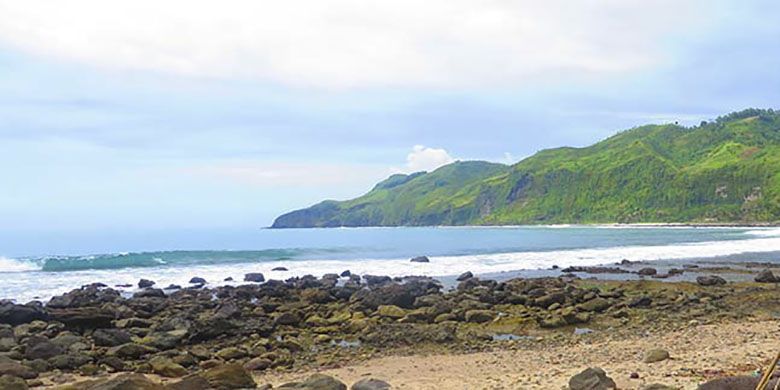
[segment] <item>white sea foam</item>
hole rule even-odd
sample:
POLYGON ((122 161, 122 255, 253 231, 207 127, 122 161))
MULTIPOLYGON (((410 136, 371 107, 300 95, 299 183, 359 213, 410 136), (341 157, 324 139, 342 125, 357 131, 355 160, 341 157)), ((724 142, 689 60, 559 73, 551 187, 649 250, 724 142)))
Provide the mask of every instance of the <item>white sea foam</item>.
POLYGON ((648 261, 670 259, 704 258, 738 254, 780 251, 780 229, 765 229, 750 232, 756 238, 653 246, 627 246, 573 250, 540 251, 452 256, 433 256, 430 263, 411 263, 408 259, 318 260, 290 260, 245 264, 219 264, 178 267, 131 268, 120 270, 88 270, 65 272, 19 272, 36 270, 34 265, 0 257, 0 270, 17 270, 13 277, 6 278, 0 286, 0 298, 11 298, 24 302, 34 299, 48 300, 52 296, 63 293, 79 286, 94 282, 101 282, 112 286, 122 284, 134 284, 141 278, 154 279, 159 287, 175 284, 186 286, 193 275, 203 277, 215 285, 239 283, 246 272, 263 272, 268 279, 281 279, 308 274, 319 275, 349 270, 354 273, 395 276, 415 275, 448 276, 470 271, 476 274, 496 273, 526 269, 546 269, 556 264, 562 267, 572 265, 597 265, 617 262, 623 259, 648 261), (288 272, 271 271, 276 267, 287 267, 288 272), (231 276, 237 282, 221 282, 231 276))
POLYGON ((0 256, 0 273, 9 272, 18 272, 33 271, 38 270, 41 268, 35 264, 31 262, 18 260, 4 257, 0 256))
POLYGON ((763 229, 759 229, 747 231, 746 234, 755 236, 766 237, 780 237, 780 228, 767 228, 763 229))

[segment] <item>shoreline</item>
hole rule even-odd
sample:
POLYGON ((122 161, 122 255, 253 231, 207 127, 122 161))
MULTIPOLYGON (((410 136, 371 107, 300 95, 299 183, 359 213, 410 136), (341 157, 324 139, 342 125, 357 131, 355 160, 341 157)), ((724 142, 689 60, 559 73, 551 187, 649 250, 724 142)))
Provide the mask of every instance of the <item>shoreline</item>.
POLYGON ((776 222, 654 222, 622 223, 570 223, 548 224, 509 224, 487 225, 377 225, 355 226, 334 226, 330 227, 320 226, 298 227, 280 227, 266 226, 260 228, 266 230, 277 230, 342 229, 388 228, 513 228, 554 227, 626 227, 630 228, 651 227, 661 227, 722 228, 773 228, 780 227, 780 221, 776 222))
MULTIPOLYGON (((91 285, 54 298, 46 306, 1 304, 0 327, 0 372, 22 375, 28 386, 45 388, 87 380, 99 382, 125 380, 127 371, 149 375, 143 379, 175 386, 183 381, 218 381, 222 376, 252 378, 257 385, 285 383, 305 378, 320 371, 350 383, 370 374, 401 388, 432 388, 432 380, 469 388, 491 382, 495 386, 531 388, 560 387, 575 373, 597 364, 619 383, 639 384, 626 376, 635 370, 642 380, 669 378, 662 374, 688 367, 687 375, 675 375, 665 384, 686 387, 719 376, 752 372, 771 354, 754 341, 771 339, 775 313, 780 312, 780 291, 775 284, 752 282, 768 264, 751 262, 717 268, 691 264, 676 271, 666 268, 650 271, 645 263, 628 263, 613 267, 586 267, 575 274, 559 271, 559 276, 498 281, 462 275, 455 288, 447 291, 438 280, 422 277, 393 278, 363 275, 328 275, 212 288, 190 287, 168 294, 152 286, 140 290, 129 300, 107 286, 91 285), (737 364, 738 358, 719 360, 724 351, 740 347, 740 342, 723 343, 728 332, 755 335, 742 350, 755 364, 749 368, 737 364), (687 350, 671 341, 688 338, 692 346, 709 343, 722 346, 707 353, 707 366, 696 363, 694 348, 687 350), (648 367, 640 358, 652 345, 670 350, 673 359, 648 367), (642 272, 641 280, 608 280, 611 273, 642 272), (729 282, 715 275, 740 274, 743 281, 729 282), (420 376, 412 367, 433 367, 420 376), (690 275, 692 280, 680 281, 677 272, 690 275), (555 357, 573 353, 574 359, 562 360, 555 357)), ((83 382, 78 389, 90 389, 83 382)))

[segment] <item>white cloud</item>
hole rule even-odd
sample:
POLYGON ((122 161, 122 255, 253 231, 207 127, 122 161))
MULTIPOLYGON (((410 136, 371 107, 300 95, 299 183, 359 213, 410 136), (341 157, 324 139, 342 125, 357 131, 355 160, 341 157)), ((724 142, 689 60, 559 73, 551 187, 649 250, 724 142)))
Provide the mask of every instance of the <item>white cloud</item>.
POLYGON ((673 37, 682 40, 684 34, 700 34, 701 26, 716 23, 710 2, 666 0, 575 1, 565 0, 536 1, 408 0, 296 0, 269 2, 246 0, 205 1, 175 0, 158 1, 150 0, 115 1, 95 0, 0 0, 0 42, 37 54, 113 69, 158 71, 190 76, 258 80, 290 85, 343 88, 372 86, 475 86, 516 84, 573 77, 584 78, 640 70, 671 60, 667 45, 673 37))
POLYGON ((398 172, 411 173, 423 171, 432 171, 444 165, 454 162, 455 160, 446 150, 426 147, 422 145, 415 145, 407 156, 407 161, 406 166, 402 169, 394 169, 398 172))

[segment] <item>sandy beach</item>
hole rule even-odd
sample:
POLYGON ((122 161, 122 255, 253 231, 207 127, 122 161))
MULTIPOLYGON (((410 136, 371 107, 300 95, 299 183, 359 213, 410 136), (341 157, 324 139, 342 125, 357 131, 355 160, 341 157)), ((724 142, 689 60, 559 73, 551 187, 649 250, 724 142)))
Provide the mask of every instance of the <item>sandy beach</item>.
MULTIPOLYGON (((385 378, 400 389, 567 389, 569 378, 588 367, 603 367, 621 389, 640 389, 648 385, 657 383, 681 389, 695 389, 705 379, 736 374, 752 374, 764 367, 773 356, 777 345, 778 321, 748 321, 711 325, 689 325, 682 329, 656 334, 638 334, 624 338, 583 336, 552 346, 546 344, 520 347, 508 345, 505 350, 464 354, 437 354, 384 357, 341 368, 320 371, 351 384, 365 377, 385 378), (643 363, 643 352, 655 348, 667 349, 671 355, 671 359, 651 364, 643 363), (632 373, 638 374, 638 379, 630 379, 632 373)), ((306 378, 310 373, 286 373, 257 376, 257 382, 277 385, 306 378)))

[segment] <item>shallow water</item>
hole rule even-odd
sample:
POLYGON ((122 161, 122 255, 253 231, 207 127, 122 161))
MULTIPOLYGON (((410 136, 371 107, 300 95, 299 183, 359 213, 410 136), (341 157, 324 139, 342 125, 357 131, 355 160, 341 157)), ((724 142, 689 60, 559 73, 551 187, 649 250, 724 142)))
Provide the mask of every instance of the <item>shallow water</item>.
POLYGON ((309 274, 339 273, 347 269, 354 273, 397 276, 408 275, 427 275, 448 278, 466 271, 480 275, 549 273, 552 266, 612 264, 621 260, 648 261, 713 258, 746 254, 759 258, 764 254, 780 250, 780 229, 663 227, 616 227, 548 226, 534 227, 384 228, 187 231, 143 233, 111 233, 75 235, 38 240, 21 237, 0 237, 0 297, 19 300, 44 299, 87 283, 102 282, 109 285, 134 284, 141 278, 153 279, 162 287, 172 283, 186 286, 191 277, 200 276, 215 284, 238 283, 246 272, 262 272, 269 278, 281 279, 309 274), (408 258, 424 254, 431 258, 431 263, 410 263, 408 258), (271 271, 276 267, 285 267, 290 271, 271 271), (238 282, 221 282, 231 276, 238 282))

